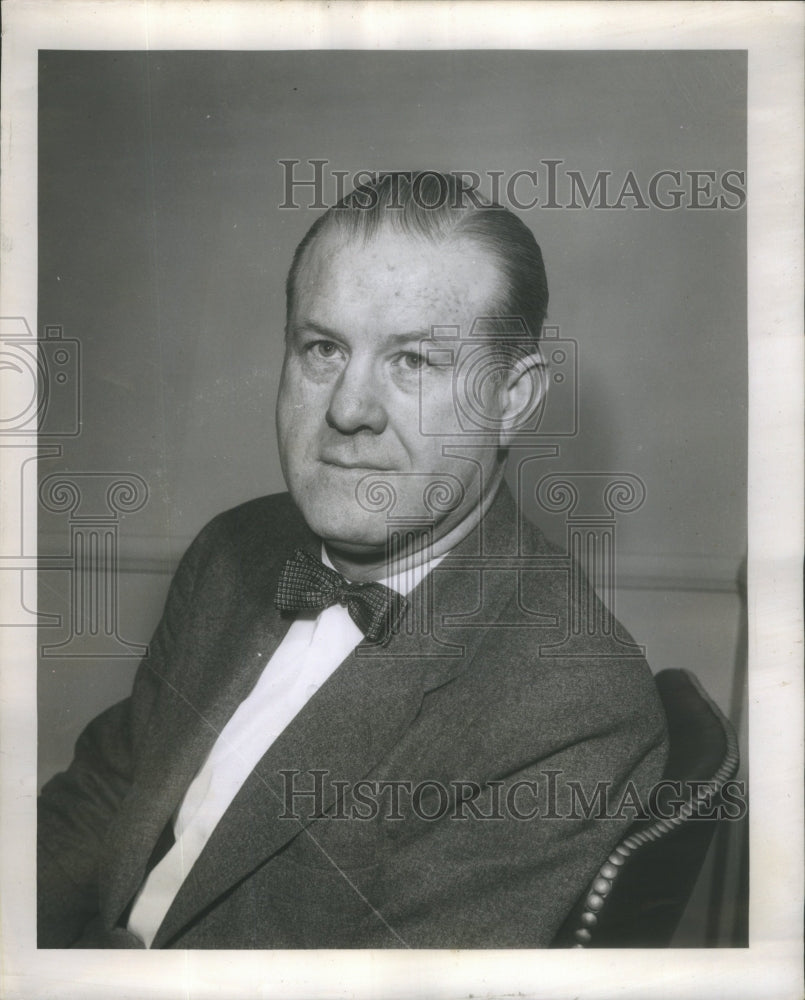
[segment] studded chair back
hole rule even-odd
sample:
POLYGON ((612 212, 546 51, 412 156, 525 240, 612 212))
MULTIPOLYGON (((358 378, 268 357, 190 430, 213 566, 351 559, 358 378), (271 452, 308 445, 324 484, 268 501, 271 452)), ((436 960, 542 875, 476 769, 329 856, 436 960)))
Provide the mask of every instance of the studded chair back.
POLYGON ((724 784, 736 774, 739 761, 737 741, 733 727, 703 689, 694 675, 687 670, 664 670, 655 678, 668 723, 670 748, 661 794, 657 795, 652 817, 635 821, 624 838, 602 864, 583 897, 578 901, 554 941, 553 947, 668 947, 692 891, 717 825, 724 784))

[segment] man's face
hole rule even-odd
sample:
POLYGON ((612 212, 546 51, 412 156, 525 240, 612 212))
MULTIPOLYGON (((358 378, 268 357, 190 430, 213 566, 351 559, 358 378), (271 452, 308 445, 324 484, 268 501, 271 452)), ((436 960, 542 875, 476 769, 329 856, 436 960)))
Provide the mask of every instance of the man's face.
MULTIPOLYGON (((336 550, 363 555, 385 548, 388 518, 432 518, 435 539, 446 534, 476 508, 500 466, 500 455, 494 444, 474 447, 463 443, 454 403, 454 366, 432 357, 422 345, 434 325, 459 327, 465 338, 476 317, 486 315, 499 292, 500 274, 492 256, 468 240, 436 243, 383 228, 371 240, 351 239, 335 231, 323 234, 309 249, 298 275, 286 339, 286 350, 277 407, 279 449, 287 485, 310 527, 336 550), (427 487, 447 481, 460 501, 434 504, 426 501, 427 487), (442 453, 448 441, 463 458, 442 453), (393 509, 389 509, 388 497, 396 497, 393 509), (421 428, 438 429, 423 435, 421 428)), ((486 404, 493 416, 498 402, 494 392, 486 404)))

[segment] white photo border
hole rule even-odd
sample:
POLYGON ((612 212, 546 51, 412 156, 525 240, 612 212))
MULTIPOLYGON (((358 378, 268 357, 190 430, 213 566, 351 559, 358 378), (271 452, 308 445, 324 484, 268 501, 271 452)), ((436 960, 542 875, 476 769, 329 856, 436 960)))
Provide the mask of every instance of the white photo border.
MULTIPOLYGON (((0 316, 23 316, 37 330, 37 53, 39 49, 662 49, 746 49, 749 62, 748 107, 749 551, 748 572, 751 843, 749 949, 549 951, 174 952, 37 950, 33 891, 36 766, 36 634, 33 628, 6 629, 0 636, 2 683, 0 706, 0 871, 2 882, 0 993, 9 998, 189 997, 426 997, 504 996, 571 998, 722 996, 780 1000, 802 996, 802 491, 803 61, 801 43, 805 9, 798 3, 441 3, 316 3, 251 0, 87 2, 80 0, 5 0, 2 72, 2 280, 0 316)), ((36 518, 27 522, 26 550, 35 547, 36 518)), ((3 533, 19 531, 19 526, 3 523, 3 533)))

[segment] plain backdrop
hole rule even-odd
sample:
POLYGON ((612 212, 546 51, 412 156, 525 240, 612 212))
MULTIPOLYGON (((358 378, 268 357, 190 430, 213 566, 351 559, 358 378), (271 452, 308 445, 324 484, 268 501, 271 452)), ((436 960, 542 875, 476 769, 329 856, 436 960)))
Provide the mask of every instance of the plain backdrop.
MULTIPOLYGON (((742 52, 518 52, 472 51, 80 52, 40 53, 39 116, 39 330, 53 323, 81 343, 82 433, 63 443, 63 455, 40 461, 40 478, 55 472, 133 472, 148 484, 148 504, 120 522, 119 630, 128 641, 146 643, 154 627, 177 559, 209 517, 243 500, 284 489, 274 437, 274 402, 282 356, 285 276, 294 247, 321 210, 278 208, 284 199, 282 159, 301 160, 300 173, 310 177, 309 159, 327 159, 332 170, 433 169, 516 172, 553 158, 592 181, 598 171, 612 171, 614 189, 630 169, 644 186, 658 170, 745 170, 746 58, 742 52)), ((746 546, 746 222, 743 210, 534 209, 519 212, 543 248, 550 289, 549 322, 578 347, 579 433, 562 441, 560 457, 529 465, 532 480, 558 470, 629 472, 641 478, 648 492, 642 508, 618 521, 618 614, 646 649, 653 669, 680 665, 693 670, 740 727, 743 721, 745 610, 740 577, 746 546)), ((40 780, 67 764, 79 729, 99 710, 127 694, 137 660, 43 659, 39 679, 40 780)), ((42 628, 41 642, 58 642, 69 631, 69 573, 51 569, 40 574, 40 610, 65 616, 61 627, 42 628)), ((40 511, 40 553, 70 552, 69 520, 40 511)), ((545 529, 561 542, 565 524, 549 517, 545 529)))

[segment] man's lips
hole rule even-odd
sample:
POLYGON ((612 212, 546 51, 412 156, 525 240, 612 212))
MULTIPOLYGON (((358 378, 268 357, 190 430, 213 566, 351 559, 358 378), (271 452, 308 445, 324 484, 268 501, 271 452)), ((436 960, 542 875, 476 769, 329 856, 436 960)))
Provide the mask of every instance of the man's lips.
POLYGON ((347 470, 358 471, 363 471, 369 473, 381 473, 393 471, 390 467, 376 464, 367 460, 356 460, 344 459, 327 456, 323 456, 319 459, 323 464, 347 470))

